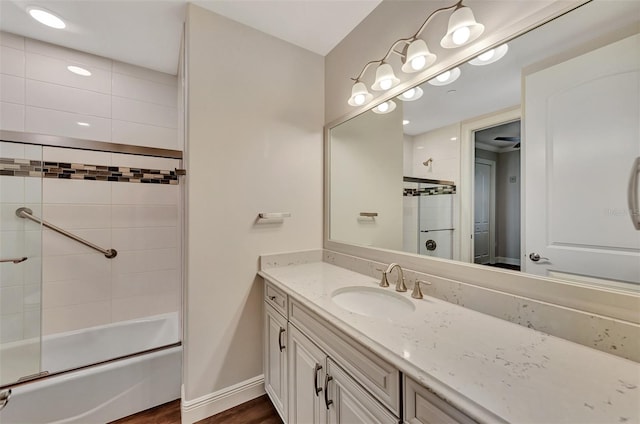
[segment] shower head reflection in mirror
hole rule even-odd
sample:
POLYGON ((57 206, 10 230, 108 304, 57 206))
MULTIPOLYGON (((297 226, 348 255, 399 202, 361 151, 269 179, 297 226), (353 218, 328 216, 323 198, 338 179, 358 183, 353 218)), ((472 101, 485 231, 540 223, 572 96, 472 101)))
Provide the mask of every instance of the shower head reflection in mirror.
POLYGON ((635 230, 628 216, 607 214, 603 211, 614 209, 626 210, 630 169, 640 153, 638 148, 640 51, 640 2, 595 2, 585 5, 513 40, 506 39, 464 64, 446 71, 415 88, 423 92, 420 98, 410 102, 397 95, 392 113, 379 115, 368 111, 328 130, 329 241, 421 255, 428 254, 457 261, 498 266, 531 274, 637 292, 640 285, 640 232, 635 230), (388 209, 377 218, 375 227, 359 228, 338 222, 345 209, 388 209), (403 177, 454 181, 454 191, 433 185, 403 182, 403 177), (438 243, 435 251, 422 250, 425 231, 438 243), (547 257, 549 261, 531 261, 531 254, 547 257), (404 241, 411 232, 412 242, 404 241), (457 75, 450 84, 442 85, 457 75))

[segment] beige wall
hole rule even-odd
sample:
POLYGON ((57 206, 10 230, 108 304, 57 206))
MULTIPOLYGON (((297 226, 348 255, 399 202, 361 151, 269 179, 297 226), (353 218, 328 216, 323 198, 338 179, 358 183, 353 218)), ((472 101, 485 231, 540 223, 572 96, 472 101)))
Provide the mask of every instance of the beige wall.
POLYGON ((184 378, 185 401, 188 402, 262 374, 262 280, 256 277, 259 255, 266 253, 320 248, 322 244, 322 164, 323 82, 324 58, 317 55, 190 4, 187 17, 188 133, 186 157, 188 173, 187 229, 188 243, 184 378), (258 212, 292 212, 292 217, 279 224, 255 224, 258 212))
MULTIPOLYGON (((357 76, 367 62, 382 58, 393 41, 407 37, 416 31, 430 13, 438 8, 452 5, 454 1, 407 1, 385 0, 340 43, 326 56, 325 77, 325 122, 329 123, 347 114, 368 109, 371 104, 358 109, 347 104, 353 82, 349 79, 357 76)), ((434 18, 422 36, 427 42, 431 51, 439 56, 435 65, 421 73, 413 74, 405 74, 399 71, 400 59, 396 54, 389 60, 402 84, 388 93, 396 95, 404 90, 402 82, 411 85, 428 77, 433 76, 473 53, 500 41, 499 31, 509 30, 512 34, 527 29, 536 13, 548 17, 571 5, 578 5, 578 1, 523 0, 517 1, 491 0, 466 0, 465 5, 472 7, 477 21, 485 25, 485 34, 471 45, 456 49, 444 49, 439 46, 439 42, 446 30, 449 13, 441 13, 434 18)), ((371 85, 375 72, 375 66, 367 71, 364 81, 367 86, 371 85)), ((379 98, 373 101, 377 103, 383 98, 379 98)))

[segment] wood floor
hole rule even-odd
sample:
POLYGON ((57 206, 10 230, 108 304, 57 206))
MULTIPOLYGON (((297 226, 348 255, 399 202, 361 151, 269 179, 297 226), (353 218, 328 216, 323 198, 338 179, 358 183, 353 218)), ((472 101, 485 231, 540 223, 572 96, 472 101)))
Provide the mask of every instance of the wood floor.
MULTIPOLYGON (((196 424, 283 424, 267 396, 267 394, 260 397, 213 416, 200 421, 196 424)), ((176 400, 122 419, 113 422, 110 424, 180 424, 180 401, 176 400)))

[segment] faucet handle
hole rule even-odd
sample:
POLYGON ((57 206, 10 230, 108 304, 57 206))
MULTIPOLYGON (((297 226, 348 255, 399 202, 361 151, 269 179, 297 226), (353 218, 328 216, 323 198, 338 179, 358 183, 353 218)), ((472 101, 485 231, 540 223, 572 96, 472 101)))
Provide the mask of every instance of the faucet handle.
POLYGON ((376 268, 376 270, 382 272, 381 280, 379 284, 380 287, 389 287, 389 285, 387 277, 387 273, 384 269, 376 268))
POLYGON ((423 294, 420 287, 420 284, 431 285, 431 283, 427 281, 421 280, 416 280, 411 296, 413 298, 417 299, 421 299, 423 298, 423 294))

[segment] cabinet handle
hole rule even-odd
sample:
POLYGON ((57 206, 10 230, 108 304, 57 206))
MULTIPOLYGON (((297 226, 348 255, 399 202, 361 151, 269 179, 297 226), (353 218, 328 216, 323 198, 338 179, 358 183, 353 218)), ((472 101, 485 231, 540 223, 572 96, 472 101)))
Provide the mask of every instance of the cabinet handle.
POLYGON ((269 296, 269 298, 271 301, 275 301, 276 300, 276 296, 269 296))
POLYGON ((322 390, 322 387, 318 387, 318 372, 323 368, 321 364, 316 363, 315 370, 314 384, 314 388, 317 398, 322 390))
POLYGON ((326 374, 324 387, 325 395, 324 393, 326 409, 329 410, 330 405, 333 404, 333 400, 328 399, 328 385, 331 380, 333 380, 333 377, 328 374, 326 374))
POLYGON ((284 328, 280 327, 279 338, 278 337, 279 349, 281 353, 285 348, 285 347, 282 342, 282 336, 285 332, 286 331, 284 328))

